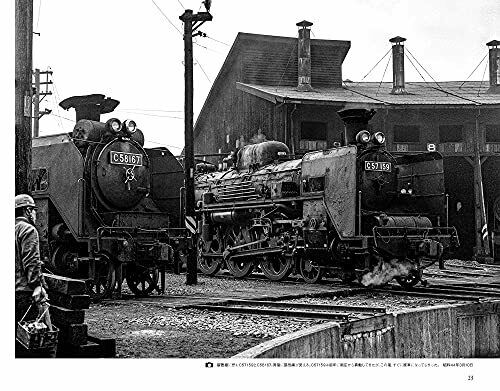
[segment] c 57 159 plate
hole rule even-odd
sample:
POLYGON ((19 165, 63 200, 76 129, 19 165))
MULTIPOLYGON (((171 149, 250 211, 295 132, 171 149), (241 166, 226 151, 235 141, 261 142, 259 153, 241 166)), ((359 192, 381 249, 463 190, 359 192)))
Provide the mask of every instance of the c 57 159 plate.
POLYGON ((142 166, 143 164, 142 160, 143 156, 141 154, 137 154, 117 151, 110 151, 110 163, 112 164, 125 165, 142 166))
POLYGON ((374 171, 391 172, 392 170, 392 163, 390 162, 383 162, 369 161, 365 161, 365 171, 374 171))

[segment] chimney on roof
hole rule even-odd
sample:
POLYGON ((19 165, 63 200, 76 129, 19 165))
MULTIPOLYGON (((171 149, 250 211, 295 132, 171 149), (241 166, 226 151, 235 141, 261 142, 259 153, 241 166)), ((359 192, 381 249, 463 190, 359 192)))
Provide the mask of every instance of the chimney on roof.
POLYGON ((403 43, 407 39, 396 35, 396 37, 390 39, 389 41, 393 44, 392 48, 393 66, 393 86, 391 94, 407 94, 405 89, 404 68, 404 47, 403 43))
POLYGON ((490 87, 487 92, 490 93, 500 93, 500 51, 499 44, 500 46, 500 41, 496 40, 492 40, 486 44, 489 48, 489 75, 490 87))
POLYGON ((305 20, 295 24, 299 27, 298 36, 298 83, 297 90, 302 92, 307 91, 312 91, 311 80, 311 59, 310 36, 310 28, 308 28, 314 24, 305 20))

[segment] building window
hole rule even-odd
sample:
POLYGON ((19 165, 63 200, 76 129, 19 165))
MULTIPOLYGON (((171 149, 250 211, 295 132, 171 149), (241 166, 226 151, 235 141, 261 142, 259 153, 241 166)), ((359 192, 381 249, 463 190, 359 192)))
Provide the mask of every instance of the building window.
POLYGON ((420 140, 420 130, 419 126, 413 125, 394 125, 394 143, 418 143, 420 140))
POLYGON ((439 142, 444 143, 463 142, 463 125, 439 125, 439 142))
POLYGON ((301 139, 312 140, 322 140, 326 141, 327 137, 327 124, 322 122, 301 122, 301 139))
POLYGON ((500 125, 486 125, 486 129, 485 138, 486 143, 500 143, 500 125))
POLYGON ((318 150, 327 148, 327 124, 322 122, 301 122, 300 139, 300 143, 299 148, 302 150, 318 150))

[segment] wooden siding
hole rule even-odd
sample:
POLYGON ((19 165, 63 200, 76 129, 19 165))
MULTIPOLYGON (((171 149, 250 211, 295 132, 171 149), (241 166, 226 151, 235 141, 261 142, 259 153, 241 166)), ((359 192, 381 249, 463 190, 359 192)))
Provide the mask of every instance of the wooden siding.
POLYGON ((500 357, 500 300, 473 304, 447 305, 408 310, 403 312, 384 315, 352 322, 347 325, 328 323, 319 325, 268 341, 247 350, 233 357, 246 359, 253 358, 414 358, 463 358, 500 357))
MULTIPOLYGON (((290 39, 289 42, 279 42, 271 44, 263 45, 256 43, 249 44, 244 50, 242 57, 242 82, 250 84, 290 86, 296 86, 298 74, 297 39, 290 39)), ((312 86, 325 87, 341 87, 342 83, 342 74, 341 67, 344 56, 344 48, 336 47, 327 47, 316 44, 312 40, 311 47, 311 82, 312 86)))

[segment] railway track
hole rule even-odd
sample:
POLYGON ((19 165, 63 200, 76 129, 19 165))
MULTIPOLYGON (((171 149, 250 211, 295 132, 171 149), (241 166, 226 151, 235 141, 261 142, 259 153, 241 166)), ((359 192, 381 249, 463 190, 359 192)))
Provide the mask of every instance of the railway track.
POLYGON ((373 289, 374 292, 387 293, 403 296, 425 297, 441 299, 464 301, 479 301, 491 299, 500 299, 500 288, 499 284, 475 284, 465 283, 463 284, 436 284, 426 287, 414 287, 410 289, 406 289, 393 285, 388 286, 384 288, 379 288, 373 289))
POLYGON ((386 313, 386 309, 381 307, 361 306, 329 305, 298 303, 287 303, 270 301, 254 300, 228 300, 223 302, 215 304, 204 304, 192 305, 184 308, 190 308, 202 310, 225 312, 244 314, 276 316, 284 317, 325 319, 343 322, 348 322, 354 320, 364 319, 386 313))

